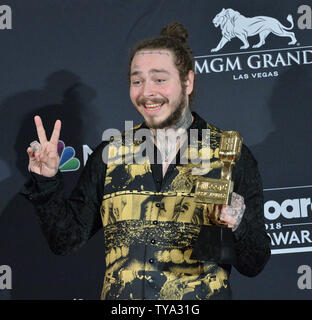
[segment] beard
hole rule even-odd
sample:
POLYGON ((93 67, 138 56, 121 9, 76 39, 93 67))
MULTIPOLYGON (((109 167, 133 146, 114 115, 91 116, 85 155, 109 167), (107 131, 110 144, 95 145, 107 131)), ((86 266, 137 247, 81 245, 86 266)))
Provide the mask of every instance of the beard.
MULTIPOLYGON (((183 112, 186 106, 186 93, 183 89, 176 103, 175 104, 176 108, 175 109, 166 119, 159 123, 152 123, 145 120, 146 125, 151 129, 161 129, 173 127, 179 122, 182 117, 183 112)), ((169 103, 168 99, 164 98, 163 99, 157 98, 153 99, 149 99, 148 101, 150 101, 154 103, 169 103)), ((144 105, 145 103, 145 99, 143 98, 137 101, 138 105, 144 105)))

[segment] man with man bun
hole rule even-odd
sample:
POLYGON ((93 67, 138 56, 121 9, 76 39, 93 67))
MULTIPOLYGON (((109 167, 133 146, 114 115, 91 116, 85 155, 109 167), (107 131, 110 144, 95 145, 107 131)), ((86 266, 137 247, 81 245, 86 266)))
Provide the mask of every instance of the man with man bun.
POLYGON ((129 80, 130 98, 136 110, 144 119, 143 123, 133 128, 133 141, 126 139, 127 133, 100 144, 89 158, 76 187, 68 199, 64 197, 62 175, 58 169, 59 160, 57 146, 61 128, 61 120, 56 120, 52 136, 48 141, 40 116, 35 116, 35 121, 39 142, 27 149, 31 179, 26 183, 22 192, 35 206, 42 230, 53 253, 62 255, 81 247, 98 231, 103 227, 106 267, 101 299, 193 300, 200 299, 231 299, 231 291, 229 279, 232 265, 242 274, 251 277, 262 271, 270 256, 269 240, 264 227, 262 185, 256 162, 248 148, 243 145, 240 157, 233 170, 234 189, 231 205, 224 205, 220 208, 220 219, 227 227, 216 226, 207 216, 212 207, 195 202, 194 190, 198 174, 204 177, 220 178, 221 164, 219 153, 221 130, 208 123, 190 109, 194 88, 194 61, 190 50, 186 44, 188 33, 184 26, 178 23, 171 23, 161 31, 161 37, 142 41, 132 51, 129 68, 129 80), (197 130, 198 155, 206 154, 207 165, 200 168, 192 161, 190 143, 192 130, 197 130), (143 162, 127 161, 132 154, 137 155, 144 149, 148 151, 143 162), (225 245, 221 239, 226 227, 230 234, 231 240, 225 245), (235 257, 226 257, 224 248, 229 242, 235 257), (209 146, 204 133, 209 129, 209 146), (140 132, 149 132, 143 138, 140 132), (178 138, 172 139, 175 134, 178 138))

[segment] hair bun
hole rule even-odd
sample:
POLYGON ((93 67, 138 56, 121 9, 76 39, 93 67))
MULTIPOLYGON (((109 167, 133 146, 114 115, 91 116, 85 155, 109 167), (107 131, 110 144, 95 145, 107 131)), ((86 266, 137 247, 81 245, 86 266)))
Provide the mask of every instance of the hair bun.
POLYGON ((169 37, 174 38, 179 40, 183 43, 186 43, 188 37, 188 33, 186 29, 182 24, 175 22, 169 24, 164 28, 162 29, 161 34, 164 37, 169 37))

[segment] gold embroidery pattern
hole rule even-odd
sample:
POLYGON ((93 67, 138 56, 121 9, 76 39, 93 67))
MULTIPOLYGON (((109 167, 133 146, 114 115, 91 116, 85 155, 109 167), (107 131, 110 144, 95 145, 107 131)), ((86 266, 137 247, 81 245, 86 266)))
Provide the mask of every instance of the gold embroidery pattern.
MULTIPOLYGON (((147 282, 151 284, 148 290, 154 292, 153 299, 168 300, 193 299, 208 299, 220 293, 228 287, 228 273, 214 263, 194 260, 190 258, 193 246, 198 237, 201 225, 210 225, 203 213, 203 206, 195 203, 193 191, 195 178, 191 171, 194 166, 190 161, 187 165, 177 165, 166 192, 157 192, 146 190, 147 186, 142 181, 149 181, 153 183, 149 161, 142 164, 126 164, 125 160, 131 152, 140 152, 140 142, 136 142, 130 147, 121 147, 118 139, 112 142, 109 151, 110 158, 115 161, 108 164, 105 183, 106 193, 103 198, 101 209, 101 216, 104 228, 106 270, 101 299, 137 299, 142 297, 143 288, 147 282), (145 251, 149 250, 149 258, 155 259, 156 263, 146 263, 145 251)), ((218 159, 218 149, 221 130, 207 124, 207 128, 210 129, 210 147, 204 146, 200 143, 199 156, 204 156, 205 160, 209 160, 206 173, 221 167, 221 163, 218 159)), ((187 148, 188 158, 194 150, 187 148)))

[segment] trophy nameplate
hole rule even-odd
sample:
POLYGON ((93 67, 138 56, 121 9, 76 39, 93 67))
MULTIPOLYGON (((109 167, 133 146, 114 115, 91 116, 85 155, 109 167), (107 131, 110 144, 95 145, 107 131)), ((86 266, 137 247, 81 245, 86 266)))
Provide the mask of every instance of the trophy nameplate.
POLYGON ((229 204, 231 195, 233 191, 233 182, 229 180, 223 179, 216 179, 199 177, 197 179, 195 193, 195 198, 196 202, 204 203, 223 204, 229 204))

